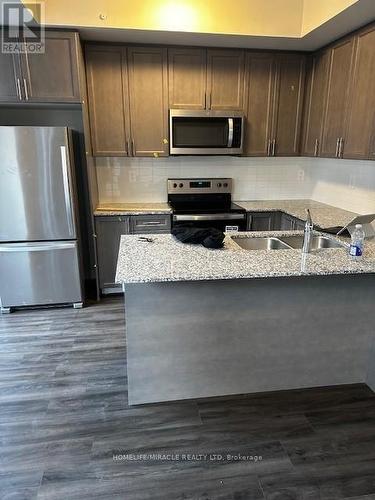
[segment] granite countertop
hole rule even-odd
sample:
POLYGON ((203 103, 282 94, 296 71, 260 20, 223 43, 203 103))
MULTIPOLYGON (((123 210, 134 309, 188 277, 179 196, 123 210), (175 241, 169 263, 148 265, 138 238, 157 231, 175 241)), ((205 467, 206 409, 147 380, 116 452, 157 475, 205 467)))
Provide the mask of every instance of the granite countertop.
POLYGON ((249 211, 281 211, 293 216, 302 220, 306 220, 306 209, 309 208, 313 219, 314 225, 323 228, 340 226, 344 226, 354 218, 357 214, 316 201, 305 199, 299 200, 271 200, 249 201, 239 201, 235 203, 249 211))
POLYGON ((105 216, 128 215, 143 215, 166 214, 171 214, 171 209, 168 203, 103 203, 98 206, 94 212, 94 216, 105 216))
MULTIPOLYGON (((261 250, 251 251, 242 249, 227 234, 224 248, 216 250, 207 249, 200 245, 182 244, 169 234, 152 235, 153 243, 140 241, 138 235, 130 235, 122 236, 120 246, 116 277, 116 282, 129 283, 183 281, 281 277, 296 276, 375 273, 375 241, 366 241, 365 256, 361 261, 353 261, 349 257, 347 248, 317 250, 303 257, 301 250, 290 249, 265 251, 261 250)), ((236 235, 243 237, 279 236, 304 233, 300 231, 288 232, 241 232, 236 235)))
MULTIPOLYGON (((353 219, 357 214, 318 202, 310 200, 262 200, 258 201, 236 201, 237 204, 249 211, 282 211, 286 213, 302 220, 306 220, 306 209, 309 208, 311 212, 314 224, 321 228, 325 228, 335 226, 345 225, 353 219)), ((94 216, 138 215, 169 214, 172 212, 168 203, 102 203, 95 209, 94 216)))

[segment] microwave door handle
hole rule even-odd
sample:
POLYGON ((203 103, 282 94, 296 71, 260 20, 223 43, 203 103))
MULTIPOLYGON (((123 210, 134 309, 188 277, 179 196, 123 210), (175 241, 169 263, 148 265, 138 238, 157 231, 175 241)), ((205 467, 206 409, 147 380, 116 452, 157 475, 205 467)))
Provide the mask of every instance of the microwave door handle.
POLYGON ((232 148, 233 140, 233 118, 228 118, 228 141, 227 146, 228 148, 232 148))

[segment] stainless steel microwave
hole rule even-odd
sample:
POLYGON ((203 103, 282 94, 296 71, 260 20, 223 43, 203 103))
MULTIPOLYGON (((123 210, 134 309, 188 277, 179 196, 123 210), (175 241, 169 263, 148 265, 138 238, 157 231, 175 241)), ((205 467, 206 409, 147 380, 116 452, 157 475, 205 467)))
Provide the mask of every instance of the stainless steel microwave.
POLYGON ((240 155, 243 151, 244 117, 243 113, 235 111, 191 110, 170 109, 170 155, 240 155))

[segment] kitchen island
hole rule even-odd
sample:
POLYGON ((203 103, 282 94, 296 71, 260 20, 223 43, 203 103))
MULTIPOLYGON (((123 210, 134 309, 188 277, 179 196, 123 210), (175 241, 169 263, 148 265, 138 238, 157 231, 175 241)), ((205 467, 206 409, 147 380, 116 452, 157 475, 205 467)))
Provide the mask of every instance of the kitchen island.
MULTIPOLYGON (((168 234, 152 236, 152 242, 140 241, 136 235, 121 237, 116 280, 124 286, 128 367, 129 403, 136 404, 234 394, 365 382, 375 390, 375 357, 372 353, 375 317, 375 242, 367 242, 366 257, 358 262, 349 259, 346 247, 316 250, 302 258, 301 249, 257 250, 244 250, 227 234, 223 250, 211 250, 195 245, 184 245, 168 234)), ((248 233, 237 234, 242 238, 284 237, 286 232, 248 233)))

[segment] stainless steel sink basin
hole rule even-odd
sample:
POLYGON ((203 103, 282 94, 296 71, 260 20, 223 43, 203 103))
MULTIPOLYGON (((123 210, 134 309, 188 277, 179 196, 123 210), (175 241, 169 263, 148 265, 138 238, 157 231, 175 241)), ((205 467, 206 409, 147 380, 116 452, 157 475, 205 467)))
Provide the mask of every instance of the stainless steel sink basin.
POLYGON ((246 237, 232 237, 232 240, 236 243, 242 248, 248 250, 269 250, 290 249, 289 245, 281 241, 277 238, 271 237, 252 237, 254 238, 246 237))
MULTIPOLYGON (((328 238, 324 236, 312 236, 311 241, 311 249, 313 250, 335 248, 343 248, 345 245, 339 241, 328 238)), ((303 244, 303 235, 299 236, 284 236, 280 237, 281 242, 282 241, 294 249, 298 249, 302 248, 303 244)))

